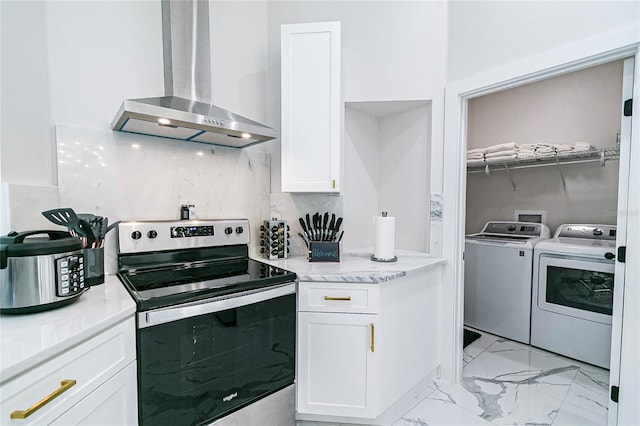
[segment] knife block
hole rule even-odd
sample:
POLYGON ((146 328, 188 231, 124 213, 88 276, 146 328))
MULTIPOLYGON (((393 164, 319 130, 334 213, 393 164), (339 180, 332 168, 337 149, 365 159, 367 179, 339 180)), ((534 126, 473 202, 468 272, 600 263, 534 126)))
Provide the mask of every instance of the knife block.
POLYGON ((340 262, 340 242, 334 242, 310 241, 308 261, 311 262, 340 262))

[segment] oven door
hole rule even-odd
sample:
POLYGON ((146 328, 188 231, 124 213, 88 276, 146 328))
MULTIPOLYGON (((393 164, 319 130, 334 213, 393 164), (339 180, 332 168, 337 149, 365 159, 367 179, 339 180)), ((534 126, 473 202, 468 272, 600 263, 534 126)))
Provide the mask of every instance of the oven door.
POLYGON ((611 323, 613 302, 614 262, 599 258, 567 257, 541 254, 539 262, 537 303, 539 308, 546 311, 610 325, 611 323))
POLYGON ((288 283, 281 286, 180 306, 138 313, 138 328, 139 421, 141 425, 198 425, 210 422, 293 383, 295 367, 296 304, 295 283, 288 283))

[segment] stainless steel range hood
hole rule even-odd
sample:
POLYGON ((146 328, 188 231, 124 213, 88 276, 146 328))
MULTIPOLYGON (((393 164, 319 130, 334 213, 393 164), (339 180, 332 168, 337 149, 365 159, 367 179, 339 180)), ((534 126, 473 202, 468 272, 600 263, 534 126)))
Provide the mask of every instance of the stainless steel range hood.
POLYGON ((153 98, 128 99, 123 102, 112 123, 112 129, 122 131, 171 138, 189 141, 237 147, 243 147, 277 138, 276 132, 271 128, 215 106, 211 104, 211 73, 209 19, 209 6, 207 0, 162 0, 163 51, 165 88, 166 96, 153 98))

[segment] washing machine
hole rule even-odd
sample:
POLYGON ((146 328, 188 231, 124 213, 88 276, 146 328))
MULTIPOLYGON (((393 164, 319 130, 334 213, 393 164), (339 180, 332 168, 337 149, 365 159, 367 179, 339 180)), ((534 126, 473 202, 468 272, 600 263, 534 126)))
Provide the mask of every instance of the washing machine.
POLYGON ((524 222, 491 221, 486 224, 481 232, 467 235, 465 239, 464 268, 464 325, 526 344, 530 344, 530 321, 532 282, 533 252, 535 246, 550 237, 550 230, 545 224, 524 222))
POLYGON ((531 344, 547 350, 608 369, 610 364, 611 331, 614 283, 616 226, 610 225, 584 224, 565 224, 558 227, 553 238, 536 245, 534 252, 534 290, 532 299, 531 344))

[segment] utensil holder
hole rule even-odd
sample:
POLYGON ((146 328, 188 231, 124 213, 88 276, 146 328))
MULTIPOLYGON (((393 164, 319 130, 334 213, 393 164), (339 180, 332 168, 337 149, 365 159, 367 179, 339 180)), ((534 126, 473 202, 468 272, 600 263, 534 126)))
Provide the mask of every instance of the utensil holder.
POLYGON ((340 262, 340 242, 332 242, 310 241, 308 261, 311 262, 340 262))
POLYGON ((104 283, 104 248, 87 248, 83 249, 84 261, 85 285, 88 287, 104 283))

